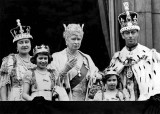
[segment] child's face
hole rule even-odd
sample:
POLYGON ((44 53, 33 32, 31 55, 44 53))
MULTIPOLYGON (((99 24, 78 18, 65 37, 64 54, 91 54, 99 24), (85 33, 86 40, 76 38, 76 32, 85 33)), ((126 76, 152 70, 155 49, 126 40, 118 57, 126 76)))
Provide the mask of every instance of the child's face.
POLYGON ((115 90, 117 86, 117 82, 118 83, 116 75, 112 75, 112 77, 111 75, 109 79, 108 77, 108 81, 107 79, 106 84, 109 90, 115 90))
POLYGON ((43 54, 38 54, 37 59, 37 67, 41 68, 42 69, 46 68, 48 64, 48 56, 43 54))

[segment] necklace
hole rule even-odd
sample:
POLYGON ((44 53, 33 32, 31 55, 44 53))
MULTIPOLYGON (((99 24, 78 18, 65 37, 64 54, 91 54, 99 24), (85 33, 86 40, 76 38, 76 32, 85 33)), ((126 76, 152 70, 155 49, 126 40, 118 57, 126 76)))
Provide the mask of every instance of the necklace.
POLYGON ((18 53, 18 56, 22 62, 29 63, 30 61, 30 57, 28 55, 27 59, 22 58, 18 53))
POLYGON ((42 75, 46 75, 47 74, 47 70, 44 71, 36 70, 37 72, 38 73, 42 75))
MULTIPOLYGON (((66 49, 67 55, 68 60, 71 60, 73 58, 78 58, 78 54, 79 54, 77 50, 74 54, 70 54, 72 53, 68 50, 70 49, 66 49)), ((78 76, 81 77, 81 73, 80 68, 78 65, 75 65, 75 68, 77 71, 78 76)))
POLYGON ((75 67, 75 68, 77 71, 79 77, 81 77, 81 73, 80 68, 77 64, 75 67))
MULTIPOLYGON (((27 62, 27 63, 23 61, 23 60, 20 56, 18 53, 17 58, 20 62, 20 63, 27 72, 28 68, 30 68, 31 67, 30 62, 27 62)), ((29 58, 29 57, 28 56, 28 58, 29 58)))
POLYGON ((73 58, 77 58, 79 53, 78 52, 77 50, 73 55, 71 52, 70 52, 68 48, 66 49, 68 61, 69 60, 73 58))

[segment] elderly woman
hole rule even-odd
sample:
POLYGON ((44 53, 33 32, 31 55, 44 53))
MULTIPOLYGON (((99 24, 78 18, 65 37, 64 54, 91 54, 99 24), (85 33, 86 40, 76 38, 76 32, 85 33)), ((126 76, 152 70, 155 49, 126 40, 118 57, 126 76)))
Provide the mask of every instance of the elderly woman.
POLYGON ((83 37, 84 32, 83 31, 83 26, 85 25, 80 26, 79 24, 69 24, 67 27, 64 23, 65 32, 64 30, 63 36, 65 40, 67 48, 59 52, 57 52, 52 55, 53 59, 49 67, 54 68, 58 71, 59 75, 58 79, 60 80, 61 84, 61 86, 65 87, 68 93, 69 97, 71 101, 84 101, 88 100, 88 94, 89 90, 93 83, 94 82, 95 82, 97 78, 101 78, 101 76, 98 72, 98 69, 93 62, 90 56, 86 54, 85 54, 79 50, 83 37))
POLYGON ((29 70, 28 69, 34 66, 30 61, 31 55, 30 57, 29 53, 31 49, 31 39, 33 38, 30 33, 30 27, 28 26, 21 26, 20 20, 18 18, 17 22, 18 26, 10 31, 14 38, 13 41, 13 43, 17 45, 17 54, 11 54, 4 58, 1 66, 0 75, 0 93, 2 101, 19 101, 23 100, 22 97, 22 93, 23 89, 22 84, 22 79, 24 75, 25 72, 29 70))

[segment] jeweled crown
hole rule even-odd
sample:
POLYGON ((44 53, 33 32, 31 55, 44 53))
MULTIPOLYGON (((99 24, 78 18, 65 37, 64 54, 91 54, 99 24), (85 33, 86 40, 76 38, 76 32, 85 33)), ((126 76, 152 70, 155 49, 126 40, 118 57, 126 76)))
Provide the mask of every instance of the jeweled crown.
POLYGON ((106 68, 104 71, 104 76, 111 75, 115 75, 119 76, 118 71, 117 73, 116 69, 110 68, 106 68))
POLYGON ((39 53, 46 53, 50 54, 50 51, 49 46, 43 44, 40 46, 36 46, 33 50, 33 55, 35 55, 39 53))
POLYGON ((30 31, 31 27, 29 26, 22 26, 19 19, 15 20, 17 21, 17 27, 10 30, 10 32, 14 38, 13 40, 13 44, 16 40, 17 41, 21 39, 28 38, 32 38, 33 40, 32 34, 31 36, 30 31))
POLYGON ((84 32, 83 31, 84 24, 83 23, 81 27, 80 24, 69 24, 67 27, 64 23, 63 25, 65 29, 64 34, 63 32, 63 37, 66 38, 71 35, 74 34, 80 35, 80 37, 83 37, 84 32))
POLYGON ((124 2, 123 4, 125 12, 121 13, 118 17, 118 20, 121 26, 121 28, 120 32, 122 33, 123 31, 132 30, 133 29, 140 30, 140 27, 138 25, 138 14, 136 12, 130 11, 129 10, 129 3, 128 2, 124 2))

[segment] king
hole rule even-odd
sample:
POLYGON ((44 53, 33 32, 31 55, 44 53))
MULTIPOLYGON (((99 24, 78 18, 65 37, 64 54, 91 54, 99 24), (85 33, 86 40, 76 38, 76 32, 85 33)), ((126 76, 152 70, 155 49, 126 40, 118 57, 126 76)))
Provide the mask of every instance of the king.
POLYGON ((120 32, 122 37, 125 41, 125 47, 120 51, 116 52, 112 58, 112 59, 109 66, 104 70, 106 71, 110 71, 108 70, 113 69, 120 74, 123 87, 121 88, 127 88, 129 92, 130 91, 134 91, 134 96, 136 101, 139 100, 139 101, 148 99, 152 96, 160 93, 160 69, 159 71, 160 65, 160 54, 154 49, 148 49, 150 48, 144 46, 137 42, 140 37, 139 38, 140 27, 138 24, 138 16, 137 12, 129 11, 129 5, 128 1, 123 3, 125 11, 117 17, 121 26, 120 32))

